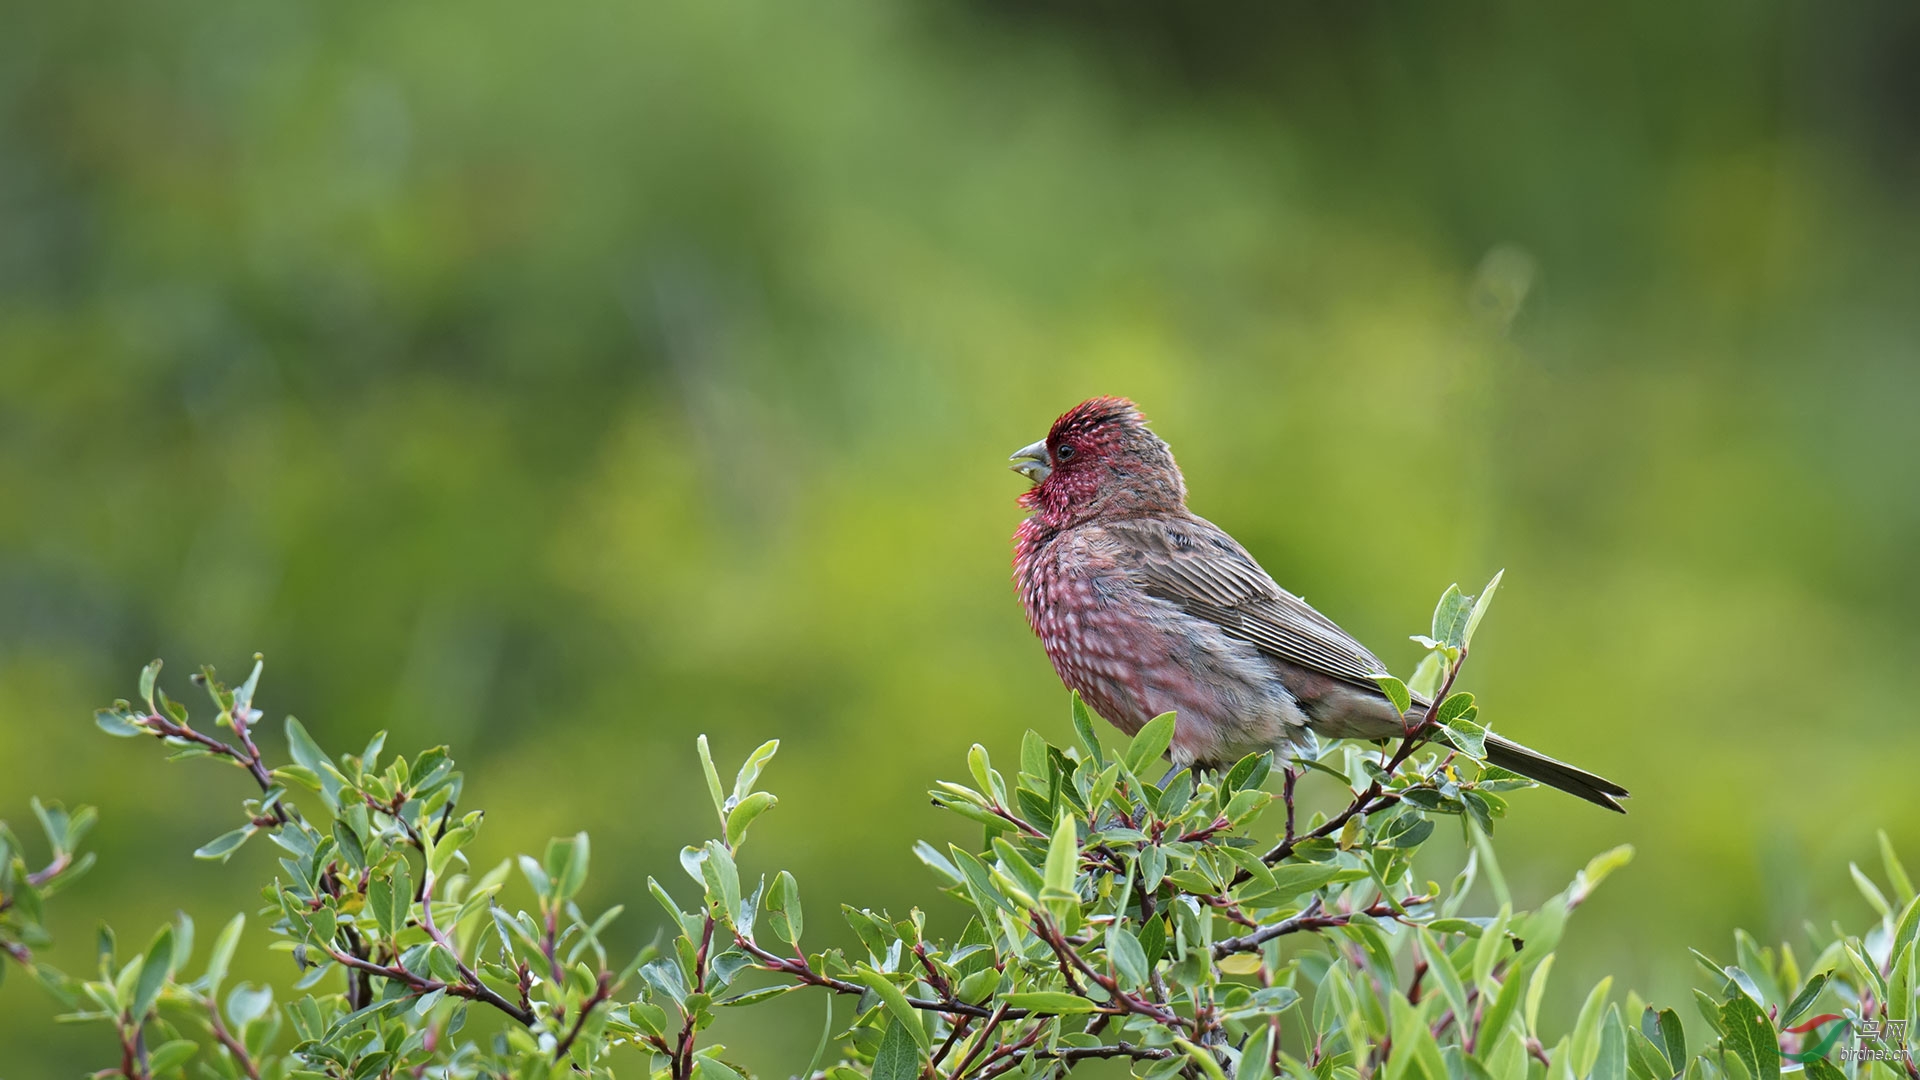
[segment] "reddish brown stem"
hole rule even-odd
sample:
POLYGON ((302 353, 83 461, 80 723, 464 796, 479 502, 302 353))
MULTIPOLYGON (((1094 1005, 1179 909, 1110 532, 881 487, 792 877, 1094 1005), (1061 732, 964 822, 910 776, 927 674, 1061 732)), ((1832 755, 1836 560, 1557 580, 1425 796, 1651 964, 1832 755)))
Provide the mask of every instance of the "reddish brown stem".
POLYGON ((260 1073, 257 1065, 252 1059, 243 1043, 232 1034, 222 1021, 217 1004, 212 998, 202 998, 202 1005, 207 1010, 209 1028, 216 1038, 229 1052, 251 1080, 260 1080, 260 1073))

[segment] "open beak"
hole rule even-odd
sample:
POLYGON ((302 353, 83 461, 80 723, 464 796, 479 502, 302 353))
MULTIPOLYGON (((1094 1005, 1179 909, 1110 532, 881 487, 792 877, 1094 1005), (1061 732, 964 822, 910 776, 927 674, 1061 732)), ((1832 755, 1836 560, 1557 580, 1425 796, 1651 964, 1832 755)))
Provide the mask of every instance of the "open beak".
POLYGON ((1051 459, 1044 440, 1022 448, 1011 455, 1009 468, 1027 477, 1035 484, 1044 481, 1051 471, 1051 459))

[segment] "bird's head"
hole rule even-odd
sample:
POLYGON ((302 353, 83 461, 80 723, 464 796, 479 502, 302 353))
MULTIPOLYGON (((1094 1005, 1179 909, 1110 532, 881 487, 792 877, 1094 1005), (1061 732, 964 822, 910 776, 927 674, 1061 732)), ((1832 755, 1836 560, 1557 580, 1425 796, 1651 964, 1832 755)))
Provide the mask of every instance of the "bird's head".
POLYGON ((1055 420, 1046 438, 1013 453, 1010 467, 1035 482, 1019 501, 1047 525, 1060 529, 1095 517, 1178 510, 1185 504, 1185 483, 1169 449, 1150 429, 1133 403, 1121 397, 1096 397, 1076 406, 1055 420))

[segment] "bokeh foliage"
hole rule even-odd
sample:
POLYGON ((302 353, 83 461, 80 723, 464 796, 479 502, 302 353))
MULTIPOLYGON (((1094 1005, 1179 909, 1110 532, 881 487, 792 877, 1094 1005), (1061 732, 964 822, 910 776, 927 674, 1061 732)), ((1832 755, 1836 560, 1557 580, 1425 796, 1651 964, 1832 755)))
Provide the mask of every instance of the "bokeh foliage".
MULTIPOLYGON (((905 907, 919 886, 908 845, 944 826, 900 809, 975 740, 1004 758, 1058 690, 1005 585, 1014 485, 999 460, 1085 394, 1137 397, 1188 468, 1196 506, 1402 670, 1429 581, 1514 570, 1505 616, 1471 684, 1526 742, 1620 778, 1639 796, 1625 823, 1540 795, 1503 837, 1516 893, 1546 897, 1594 850, 1632 840, 1642 887, 1602 894, 1561 961, 1573 985, 1609 971, 1652 992, 1684 948, 1744 923, 1778 935, 1850 897, 1836 868, 1872 857, 1872 825, 1918 840, 1908 662, 1920 596, 1916 226, 1912 6, 1628 3, 1574 14, 1509 3, 1443 8, 1227 6, 1213 22, 1139 8, 1091 21, 1061 5, 586 5, 189 3, 6 6, 0 61, 0 816, 27 822, 32 792, 103 806, 132 794, 152 820, 106 819, 90 889, 63 898, 65 966, 85 970, 91 924, 158 925, 182 904, 207 927, 262 853, 180 874, 170 860, 228 827, 226 802, 177 770, 157 773, 78 722, 127 666, 151 656, 273 657, 281 700, 357 745, 385 727, 399 746, 455 743, 487 804, 525 809, 480 838, 489 861, 586 827, 600 854, 590 900, 635 896, 692 832, 685 737, 706 729, 724 758, 780 735, 790 808, 762 825, 822 898, 905 907)), ((41 998, 11 981, 0 989, 0 1042, 18 1075, 71 1072, 86 1059, 41 998)), ((767 1022, 780 1061, 813 1045, 812 1017, 767 1022)))

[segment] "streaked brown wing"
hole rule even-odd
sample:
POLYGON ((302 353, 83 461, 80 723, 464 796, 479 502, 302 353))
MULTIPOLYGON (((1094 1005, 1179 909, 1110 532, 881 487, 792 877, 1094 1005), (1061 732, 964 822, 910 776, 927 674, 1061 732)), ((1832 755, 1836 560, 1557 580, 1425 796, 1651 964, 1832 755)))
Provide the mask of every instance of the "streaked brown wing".
POLYGON ((1280 587, 1236 541, 1206 519, 1190 517, 1178 520, 1134 519, 1108 523, 1104 527, 1115 542, 1117 559, 1149 594, 1174 604, 1192 616, 1212 622, 1280 660, 1371 690, 1379 689, 1374 677, 1388 672, 1382 663, 1336 624, 1302 600, 1280 587))

